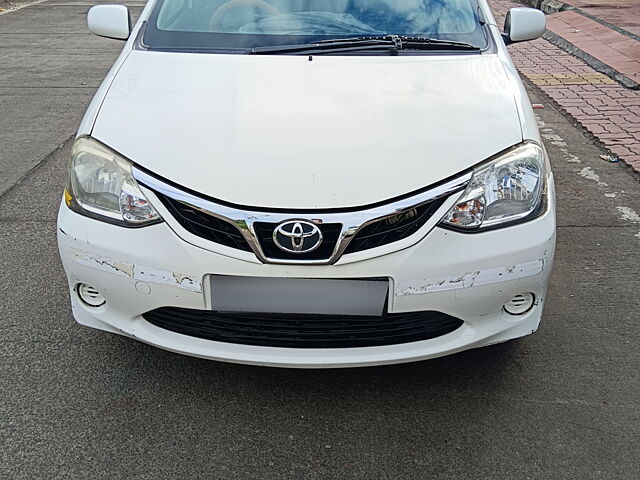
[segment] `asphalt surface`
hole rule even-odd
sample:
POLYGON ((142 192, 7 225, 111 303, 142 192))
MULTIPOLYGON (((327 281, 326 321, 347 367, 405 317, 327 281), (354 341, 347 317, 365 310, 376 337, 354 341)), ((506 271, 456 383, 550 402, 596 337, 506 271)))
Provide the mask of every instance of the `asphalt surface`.
MULTIPOLYGON (((52 0, 0 15, 0 168, 0 195, 4 192, 33 168, 56 147, 76 132, 79 122, 94 93, 116 58, 122 46, 121 41, 102 38, 90 34, 86 26, 86 13, 92 4, 109 2, 88 2, 80 0, 52 0)), ((130 6, 134 15, 138 15, 144 2, 120 2, 130 6)))
POLYGON ((46 478, 199 478, 246 479, 287 478, 466 479, 489 478, 518 479, 637 479, 640 471, 640 257, 640 179, 621 164, 604 162, 599 156, 604 152, 535 93, 531 100, 548 105, 538 114, 556 175, 559 229, 555 268, 540 331, 517 341, 414 364, 349 370, 308 371, 261 368, 212 362, 176 355, 121 337, 81 327, 73 323, 55 238, 55 215, 61 197, 71 136, 87 103, 117 53, 118 44, 83 34, 83 14, 89 6, 47 3, 0 16, 0 54, 0 177, 5 189, 0 204, 0 479, 46 478), (33 43, 54 51, 50 60, 33 43), (28 29, 51 33, 7 34, 28 29))

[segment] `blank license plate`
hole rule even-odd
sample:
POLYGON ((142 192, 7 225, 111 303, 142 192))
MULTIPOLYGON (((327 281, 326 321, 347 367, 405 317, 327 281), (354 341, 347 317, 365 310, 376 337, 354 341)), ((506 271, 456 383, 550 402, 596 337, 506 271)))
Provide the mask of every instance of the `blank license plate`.
POLYGON ((308 314, 357 315, 379 316, 383 314, 387 298, 389 285, 388 279, 359 279, 353 280, 325 279, 264 278, 210 275, 212 306, 213 310, 223 312, 285 313, 308 314))

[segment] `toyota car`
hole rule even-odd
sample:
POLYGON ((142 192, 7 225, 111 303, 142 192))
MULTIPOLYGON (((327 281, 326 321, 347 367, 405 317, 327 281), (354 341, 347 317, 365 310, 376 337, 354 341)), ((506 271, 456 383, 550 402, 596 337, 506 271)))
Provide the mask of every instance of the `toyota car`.
POLYGON ((545 16, 538 10, 517 7, 508 12, 505 25, 498 27, 486 0, 150 0, 134 24, 125 6, 103 4, 90 9, 87 22, 93 34, 125 40, 123 50, 88 108, 71 151, 68 182, 58 215, 58 243, 69 285, 73 315, 79 324, 126 336, 173 352, 222 361, 289 367, 348 367, 418 361, 525 336, 539 328, 555 247, 555 202, 553 176, 529 100, 507 51, 507 44, 538 38, 545 31, 545 16))

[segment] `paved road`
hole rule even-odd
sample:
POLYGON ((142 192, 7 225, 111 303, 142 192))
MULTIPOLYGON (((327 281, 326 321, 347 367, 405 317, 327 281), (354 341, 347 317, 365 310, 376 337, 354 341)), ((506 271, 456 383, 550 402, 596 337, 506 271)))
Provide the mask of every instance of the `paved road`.
MULTIPOLYGON (((52 0, 0 15, 0 169, 0 195, 33 168, 55 148, 75 133, 82 115, 97 88, 115 59, 122 45, 121 41, 99 38, 89 33, 86 26, 86 13, 92 3, 109 3, 78 0, 52 0)), ((123 2, 131 6, 134 15, 139 13, 144 2, 123 2)))
POLYGON ((9 186, 20 174, 7 178, 4 172, 20 172, 42 160, 38 167, 0 198, 0 478, 168 478, 247 479, 286 478, 465 479, 488 478, 521 479, 637 479, 640 468, 640 258, 640 186, 638 176, 619 164, 608 164, 598 157, 603 152, 550 106, 540 112, 541 125, 556 172, 559 222, 557 259, 542 328, 526 339, 431 361, 388 367, 332 371, 279 370, 217 363, 175 355, 120 337, 77 326, 72 320, 55 239, 55 215, 63 186, 70 136, 90 95, 116 53, 111 43, 82 35, 82 5, 60 6, 48 12, 45 4, 0 17, 0 37, 28 26, 31 13, 52 32, 67 25, 69 44, 60 40, 61 34, 39 35, 39 45, 55 45, 56 60, 19 59, 18 51, 31 52, 32 43, 1 43, 0 124, 28 126, 30 133, 0 134, 2 182, 9 186), (49 93, 61 96, 50 100, 46 115, 40 107, 49 93), (68 86, 56 91, 55 82, 68 86), (34 96, 23 94, 31 86, 34 96))

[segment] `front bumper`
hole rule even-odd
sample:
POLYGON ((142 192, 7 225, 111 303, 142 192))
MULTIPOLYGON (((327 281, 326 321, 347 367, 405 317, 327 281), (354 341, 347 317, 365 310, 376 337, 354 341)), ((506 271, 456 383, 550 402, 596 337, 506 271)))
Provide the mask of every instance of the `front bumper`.
POLYGON ((135 229, 127 229, 87 218, 72 212, 62 203, 58 218, 58 240, 61 257, 68 279, 74 317, 80 324, 124 335, 167 350, 204 358, 249 364, 309 368, 362 366, 397 363, 427 359, 504 341, 530 334, 537 329, 540 321, 555 247, 555 211, 551 194, 551 206, 544 215, 532 221, 511 227, 475 234, 466 234, 435 228, 416 244, 399 251, 358 261, 339 261, 333 265, 271 265, 248 261, 209 251, 182 240, 166 223, 135 229), (353 348, 317 349, 280 348, 243 345, 211 341, 175 333, 155 326, 145 320, 141 315, 157 308, 171 306, 195 309, 212 309, 207 279, 213 273, 224 275, 303 278, 354 278, 389 277, 388 313, 434 310, 459 318, 465 323, 457 330, 434 339, 395 345, 353 348), (532 309, 523 315, 509 315, 502 306, 516 295, 525 292, 534 293, 536 301, 532 309), (102 307, 89 307, 80 300, 75 290, 77 283, 87 283, 99 290, 108 301, 102 307))

